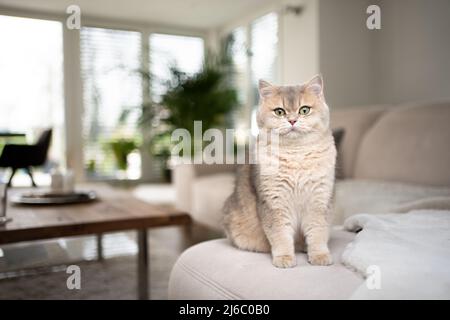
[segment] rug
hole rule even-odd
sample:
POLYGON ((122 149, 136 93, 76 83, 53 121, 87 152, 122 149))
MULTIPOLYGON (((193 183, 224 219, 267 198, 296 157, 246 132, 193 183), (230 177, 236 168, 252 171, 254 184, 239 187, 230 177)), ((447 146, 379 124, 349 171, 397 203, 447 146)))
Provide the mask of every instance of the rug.
MULTIPOLYGON (((69 290, 66 283, 69 276, 66 272, 66 266, 58 266, 53 268, 52 272, 42 272, 36 271, 36 275, 26 275, 9 279, 0 280, 0 299, 81 299, 85 300, 100 299, 104 300, 117 299, 136 299, 137 284, 136 265, 136 257, 130 256, 107 259, 103 261, 88 261, 77 263, 81 271, 81 289, 77 289, 69 290)), ((164 262, 153 260, 150 273, 150 299, 167 299, 167 286, 170 273, 167 269, 168 261, 164 262)))
MULTIPOLYGON (((95 241, 91 238, 75 239, 67 241, 64 245, 69 247, 64 251, 72 254, 61 255, 58 242, 31 243, 18 248, 16 246, 7 250, 21 253, 12 256, 21 258, 20 262, 8 260, 12 264, 22 267, 25 261, 27 267, 32 266, 23 270, 18 270, 2 272, 0 279, 0 299, 136 299, 137 283, 137 264, 136 247, 133 235, 113 234, 104 236, 104 242, 105 259, 101 261, 95 260, 96 254, 92 247, 95 241), (81 290, 69 290, 66 283, 69 276, 66 272, 67 265, 79 265, 81 272, 81 290), (81 255, 74 255, 74 249, 82 249, 86 260, 79 262, 81 255), (41 263, 41 256, 49 259, 54 267, 41 263), (24 255, 34 259, 23 260, 24 255), (60 256, 65 256, 66 260, 61 261, 60 256), (32 257, 32 251, 36 257, 32 257), (79 260, 73 260, 75 256, 79 260), (48 254, 50 250, 52 254, 48 254)), ((181 235, 178 229, 170 227, 149 231, 150 299, 167 299, 167 291, 170 272, 177 258, 186 247, 176 241, 181 235)))

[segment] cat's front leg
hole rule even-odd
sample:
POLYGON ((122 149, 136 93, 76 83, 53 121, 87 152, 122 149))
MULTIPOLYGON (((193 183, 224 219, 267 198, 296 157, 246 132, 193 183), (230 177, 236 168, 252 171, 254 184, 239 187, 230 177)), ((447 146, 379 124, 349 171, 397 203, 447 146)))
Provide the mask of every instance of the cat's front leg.
POLYGON ((307 247, 308 261, 314 265, 331 265, 333 262, 328 246, 329 232, 330 231, 328 217, 328 208, 321 208, 319 207, 310 208, 310 209, 303 219, 302 223, 302 227, 307 247))
POLYGON ((296 261, 294 241, 294 232, 284 208, 271 208, 267 205, 261 205, 259 211, 263 228, 271 246, 272 260, 273 265, 279 268, 290 268, 296 266, 296 261))

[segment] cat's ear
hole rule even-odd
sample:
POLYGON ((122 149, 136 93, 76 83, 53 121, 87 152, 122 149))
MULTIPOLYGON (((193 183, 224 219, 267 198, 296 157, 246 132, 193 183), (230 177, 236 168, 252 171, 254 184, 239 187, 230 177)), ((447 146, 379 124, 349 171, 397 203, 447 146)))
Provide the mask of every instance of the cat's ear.
POLYGON ((309 90, 317 95, 319 95, 323 94, 323 79, 321 75, 322 74, 317 74, 305 84, 305 88, 308 90, 309 90))
POLYGON ((272 93, 273 85, 266 81, 261 79, 258 84, 259 92, 261 97, 266 97, 270 95, 272 93))

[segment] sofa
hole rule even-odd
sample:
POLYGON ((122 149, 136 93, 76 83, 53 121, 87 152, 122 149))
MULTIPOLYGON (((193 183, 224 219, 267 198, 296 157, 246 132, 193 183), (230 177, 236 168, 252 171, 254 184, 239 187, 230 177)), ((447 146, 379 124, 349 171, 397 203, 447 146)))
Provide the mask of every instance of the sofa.
MULTIPOLYGON (((450 197, 450 102, 445 102, 370 106, 338 109, 331 112, 331 127, 344 129, 344 137, 338 148, 335 194, 333 199, 334 219, 329 245, 335 262, 331 267, 309 266, 305 253, 297 253, 298 266, 291 269, 276 269, 271 263, 270 255, 242 251, 232 247, 227 239, 220 239, 204 242, 190 248, 182 254, 173 268, 169 284, 169 298, 174 299, 348 299, 365 280, 363 275, 342 264, 341 257, 344 250, 355 238, 356 234, 343 229, 341 225, 348 218, 359 213, 373 214, 387 212, 402 213, 418 203, 421 199, 450 197)), ((225 200, 232 191, 235 167, 231 165, 181 165, 174 169, 174 182, 178 208, 191 213, 193 220, 217 230, 221 230, 221 209, 225 200)))

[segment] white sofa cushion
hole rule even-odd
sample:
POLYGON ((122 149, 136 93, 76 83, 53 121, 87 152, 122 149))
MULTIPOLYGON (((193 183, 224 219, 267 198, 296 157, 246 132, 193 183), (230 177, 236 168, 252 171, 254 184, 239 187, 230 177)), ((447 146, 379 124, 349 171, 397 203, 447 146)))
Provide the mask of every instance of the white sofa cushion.
POLYGON ((372 106, 366 106, 362 108, 358 107, 331 110, 330 119, 332 128, 335 129, 341 128, 345 130, 343 138, 338 151, 337 164, 337 169, 338 177, 349 179, 353 177, 355 160, 357 155, 361 140, 365 134, 372 126, 384 113, 388 106, 376 105, 372 106))
POLYGON ((450 186, 450 150, 449 146, 450 136, 450 102, 434 103, 401 106, 393 109, 382 116, 368 131, 361 140, 356 159, 353 178, 358 179, 369 179, 385 181, 393 181, 438 186, 450 186))
POLYGON ((397 213, 402 213, 407 212, 413 209, 447 209, 450 202, 450 187, 435 187, 401 183, 385 182, 365 180, 342 180, 336 182, 336 186, 334 200, 334 224, 338 225, 343 223, 345 219, 355 214, 364 213, 384 213, 388 212, 397 213))
POLYGON ((355 234, 340 230, 333 230, 330 242, 330 248, 336 264, 329 266, 313 266, 308 263, 305 253, 297 253, 297 266, 290 269, 280 269, 272 266, 270 254, 256 253, 244 251, 232 247, 227 239, 221 239, 204 242, 186 250, 178 260, 173 268, 169 284, 169 299, 348 299, 355 289, 363 282, 363 278, 340 263, 340 258, 346 245, 353 240, 355 234))

